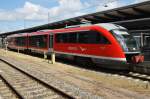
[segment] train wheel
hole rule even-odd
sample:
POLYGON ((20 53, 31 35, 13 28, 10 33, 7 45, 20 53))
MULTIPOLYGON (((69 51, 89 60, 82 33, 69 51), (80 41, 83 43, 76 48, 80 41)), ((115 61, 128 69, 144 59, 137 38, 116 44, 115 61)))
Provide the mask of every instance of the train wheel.
POLYGON ((75 57, 75 62, 79 65, 86 67, 89 66, 87 67, 94 65, 91 59, 92 58, 82 57, 77 57, 79 56, 75 57))

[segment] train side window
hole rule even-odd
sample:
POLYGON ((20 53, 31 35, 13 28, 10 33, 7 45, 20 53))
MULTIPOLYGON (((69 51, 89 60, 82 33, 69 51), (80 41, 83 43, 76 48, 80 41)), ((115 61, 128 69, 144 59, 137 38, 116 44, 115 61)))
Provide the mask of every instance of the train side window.
POLYGON ((56 43, 76 43, 77 41, 77 36, 76 35, 78 34, 74 33, 62 33, 60 34, 56 34, 56 43))
POLYGON ((60 34, 56 34, 55 37, 55 41, 56 43, 60 43, 62 38, 60 34))
POLYGON ((33 36, 29 37, 29 41, 30 41, 29 45, 33 47, 44 48, 48 47, 47 46, 47 41, 46 43, 47 39, 47 35, 40 35, 36 36, 33 36))
POLYGON ((25 46, 26 44, 26 38, 24 37, 17 37, 15 41, 16 41, 16 45, 19 46, 25 46))
POLYGON ((76 43, 91 44, 110 44, 110 42, 103 36, 98 32, 96 31, 82 31, 80 32, 76 32, 68 33, 64 33, 56 34, 56 43, 76 43))
POLYGON ((88 44, 110 44, 110 42, 103 36, 98 32, 96 31, 81 31, 83 32, 78 32, 78 37, 79 35, 78 41, 79 43, 88 44))
POLYGON ((29 39, 29 43, 30 41, 29 46, 34 47, 36 47, 36 36, 30 36, 29 39))
POLYGON ((63 34, 56 34, 56 42, 59 43, 65 43, 66 36, 63 34))
POLYGON ((78 42, 81 43, 89 43, 89 33, 85 32, 78 32, 78 42))
POLYGON ((110 44, 110 43, 107 38, 106 38, 103 36, 99 37, 101 38, 100 41, 101 44, 110 44))
POLYGON ((46 48, 47 46, 47 35, 40 35, 36 38, 38 38, 37 42, 37 46, 40 48, 46 48))
POLYGON ((77 33, 68 33, 68 43, 77 43, 77 33))
POLYGON ((68 33, 64 33, 63 35, 62 33, 62 42, 64 43, 68 43, 68 33))

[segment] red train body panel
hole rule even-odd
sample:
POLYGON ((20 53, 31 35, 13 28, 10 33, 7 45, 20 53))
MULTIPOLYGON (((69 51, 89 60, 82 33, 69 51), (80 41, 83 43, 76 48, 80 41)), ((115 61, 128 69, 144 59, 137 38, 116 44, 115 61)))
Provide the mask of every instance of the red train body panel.
POLYGON ((21 34, 17 35, 19 34, 12 35, 7 37, 8 47, 12 49, 17 49, 24 50, 28 49, 28 33, 23 33, 25 34, 21 34), (22 38, 23 36, 24 39, 24 43, 23 41, 24 45, 20 46, 21 45, 17 44, 17 39, 15 38, 22 38))
POLYGON ((88 30, 98 31, 109 40, 111 44, 82 44, 78 43, 76 44, 64 43, 66 44, 62 43, 56 43, 55 41, 54 46, 54 50, 61 53, 62 52, 63 54, 63 52, 83 55, 87 55, 87 56, 89 55, 97 57, 119 58, 125 58, 125 57, 122 50, 120 46, 108 31, 102 28, 100 28, 97 26, 91 26, 93 27, 89 26, 91 27, 84 27, 69 29, 66 31, 67 30, 59 31, 54 31, 55 34, 60 33, 68 32, 68 33, 80 31, 90 31, 88 30), (112 53, 113 52, 115 53, 112 53))
MULTIPOLYGON (((14 49, 22 48, 28 50, 42 53, 45 52, 49 54, 49 53, 54 52, 60 57, 68 57, 72 59, 75 59, 79 57, 85 60, 86 58, 90 58, 94 63, 115 63, 123 64, 134 63, 143 62, 143 58, 140 54, 140 52, 138 46, 137 47, 135 40, 128 33, 126 29, 120 26, 112 24, 96 24, 98 25, 80 26, 72 27, 68 28, 52 30, 34 32, 32 33, 18 34, 10 36, 8 36, 8 43, 9 43, 8 47, 14 49), (19 42, 19 39, 23 39, 25 44, 21 44, 23 45, 21 46, 17 43, 17 39, 19 42), (20 37, 25 37, 23 38, 20 37)), ((129 68, 126 66, 115 65, 115 66, 109 68, 118 68, 119 66, 119 69, 124 68, 129 68)))

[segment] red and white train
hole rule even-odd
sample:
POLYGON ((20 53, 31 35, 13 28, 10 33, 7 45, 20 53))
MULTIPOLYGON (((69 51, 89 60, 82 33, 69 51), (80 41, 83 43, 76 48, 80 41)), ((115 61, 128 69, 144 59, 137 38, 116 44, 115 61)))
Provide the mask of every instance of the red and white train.
POLYGON ((67 58, 72 60, 76 60, 78 63, 87 64, 92 63, 96 63, 98 67, 99 66, 105 66, 106 68, 121 69, 128 69, 128 65, 126 64, 135 63, 140 63, 144 61, 144 59, 143 55, 141 55, 139 47, 135 40, 128 32, 124 27, 115 24, 105 23, 100 23, 102 24, 88 25, 83 25, 71 27, 60 29, 53 30, 37 31, 37 32, 18 34, 7 36, 8 46, 11 49, 27 50, 28 51, 42 53, 46 52, 48 54, 52 53, 50 52, 55 52, 57 57, 67 58), (98 65, 100 64, 110 64, 108 65, 98 65))

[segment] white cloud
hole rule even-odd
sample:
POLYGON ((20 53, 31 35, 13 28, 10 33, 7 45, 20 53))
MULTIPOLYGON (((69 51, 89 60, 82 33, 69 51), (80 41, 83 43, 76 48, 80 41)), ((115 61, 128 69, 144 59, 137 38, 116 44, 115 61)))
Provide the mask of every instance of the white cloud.
MULTIPOLYGON (((50 16, 53 17, 59 17, 59 19, 62 19, 75 16, 83 14, 83 12, 82 14, 79 10, 83 8, 84 6, 83 2, 82 4, 80 0, 60 0, 58 1, 59 5, 59 6, 54 7, 50 9, 49 10, 50 16)), ((50 19, 53 20, 53 19, 54 18, 50 19)))
POLYGON ((67 18, 73 17, 85 14, 82 12, 80 12, 80 9, 87 6, 84 6, 84 2, 83 4, 80 0, 57 0, 58 5, 51 8, 47 8, 40 5, 31 3, 32 2, 26 1, 25 3, 22 7, 10 10, 8 10, 0 9, 0 19, 1 23, 3 20, 4 22, 5 25, 1 25, 5 28, 0 28, 4 31, 11 31, 21 29, 24 27, 24 19, 26 20, 25 23, 25 28, 26 28, 39 25, 44 24, 47 22, 48 18, 48 11, 49 13, 50 21, 48 22, 52 22, 60 20, 67 18), (7 22, 7 25, 5 24, 6 22, 5 21, 10 21, 9 22, 7 22), (10 22, 11 21, 13 22, 10 22))
MULTIPOLYGON (((54 3, 54 1, 58 3, 57 6, 54 6, 50 8, 47 8, 38 4, 35 4, 31 2, 34 0, 29 0, 25 2, 25 3, 22 7, 11 10, 8 10, 0 9, 0 21, 16 21, 11 23, 13 24, 17 24, 18 21, 21 22, 18 26, 23 27, 23 22, 24 18, 26 20, 30 20, 30 21, 26 21, 26 27, 29 27, 38 25, 46 23, 48 18, 48 11, 49 13, 50 21, 48 22, 52 22, 68 18, 73 17, 74 17, 85 14, 90 13, 97 11, 102 11, 118 7, 124 5, 119 3, 119 0, 88 0, 84 2, 80 0, 52 0, 54 3), (32 22, 33 19, 34 22, 32 22), (107 8, 106 6, 107 4, 107 8), (83 10, 84 9, 86 10, 83 10)), ((145 1, 150 1, 148 0, 133 0, 133 3, 137 3, 145 1)), ((20 29, 18 28, 16 27, 16 29, 20 29)), ((45 1, 49 2, 48 0, 45 1)), ((9 25, 4 25, 7 26, 9 25)), ((11 25, 10 27, 12 27, 11 25)))
POLYGON ((48 16, 48 11, 51 19, 52 20, 56 19, 54 18, 62 19, 79 15, 84 14, 80 12, 76 12, 74 11, 78 11, 84 7, 84 6, 81 2, 80 0, 58 0, 58 4, 60 5, 50 8, 46 8, 40 5, 34 4, 30 2, 29 1, 25 2, 24 6, 21 8, 17 8, 12 11, 10 11, 0 10, 0 20, 24 20, 22 19, 31 20, 47 20, 48 16), (73 12, 75 13, 72 13, 73 12))
POLYGON ((47 18, 47 15, 46 17, 48 10, 49 9, 42 7, 43 6, 33 4, 29 2, 26 2, 24 6, 21 8, 17 8, 11 11, 1 10, 0 11, 0 20, 12 21, 17 20, 24 20, 22 19, 31 20, 43 20, 47 18))
POLYGON ((15 20, 15 19, 16 14, 15 13, 4 10, 1 9, 0 12, 0 20, 5 21, 15 20))
MULTIPOLYGON (((0 20, 9 20, 7 21, 14 20, 24 20, 22 19, 31 20, 38 20, 40 21, 47 20, 48 16, 48 11, 50 16, 50 21, 52 21, 56 19, 59 20, 61 19, 73 17, 81 15, 88 13, 89 13, 88 10, 84 11, 79 11, 82 9, 87 8, 85 7, 90 7, 91 5, 95 5, 96 11, 101 11, 118 7, 122 5, 118 3, 118 0, 88 0, 88 2, 81 2, 81 0, 56 0, 58 3, 58 5, 51 8, 47 8, 37 4, 34 4, 28 1, 26 1, 23 7, 19 8, 17 8, 11 11, 7 11, 2 9, 0 9, 0 20), (107 8, 106 6, 107 4, 107 8), (100 6, 97 6, 98 5, 100 6)), ((134 0, 134 3, 136 3, 144 1, 149 1, 147 0, 134 0)), ((94 13, 94 10, 93 11, 94 13)))
POLYGON ((96 9, 96 11, 100 11, 113 8, 118 7, 118 3, 117 1, 108 3, 107 6, 109 7, 104 7, 105 0, 102 0, 101 2, 98 0, 94 0, 96 1, 91 0, 91 2, 81 2, 81 0, 57 0, 58 4, 58 5, 51 8, 47 8, 37 4, 34 4, 28 1, 26 1, 23 7, 14 9, 15 10, 10 11, 0 10, 0 20, 24 20, 22 19, 29 20, 37 20, 41 21, 49 19, 48 18, 48 13, 49 11, 50 21, 59 20, 61 20, 67 18, 73 17, 85 14, 90 12, 90 11, 88 12, 89 9, 85 11, 79 11, 85 8, 92 6, 90 5, 94 5, 97 6, 95 4, 99 5, 96 9))
POLYGON ((47 18, 48 9, 43 7, 39 5, 33 4, 29 2, 26 2, 23 8, 20 8, 16 9, 16 15, 17 13, 20 17, 21 18, 25 18, 27 20, 43 20, 47 18))
MULTIPOLYGON (((22 7, 11 10, 6 10, 0 9, 0 21, 13 21, 15 22, 10 22, 17 28, 13 28, 13 30, 11 25, 4 25, 6 26, 4 27, 8 26, 11 31, 17 29, 22 29, 23 27, 23 20, 25 19, 26 21, 26 28, 38 25, 45 24, 47 22, 48 16, 48 11, 49 13, 50 19, 49 23, 50 22, 61 20, 67 18, 73 17, 85 14, 79 10, 83 8, 85 8, 84 3, 79 0, 57 0, 58 4, 58 5, 51 8, 47 8, 40 5, 31 3, 32 2, 26 1, 25 3, 22 7), (18 26, 18 22, 21 22, 20 24, 18 26), (16 23, 16 27, 15 25, 16 23)), ((4 29, 7 30, 9 29, 4 29)))

